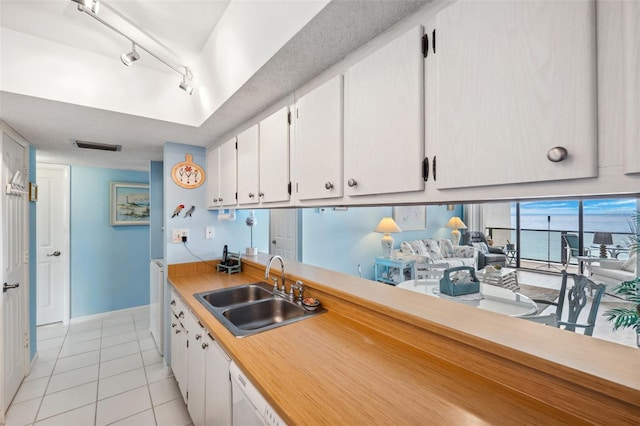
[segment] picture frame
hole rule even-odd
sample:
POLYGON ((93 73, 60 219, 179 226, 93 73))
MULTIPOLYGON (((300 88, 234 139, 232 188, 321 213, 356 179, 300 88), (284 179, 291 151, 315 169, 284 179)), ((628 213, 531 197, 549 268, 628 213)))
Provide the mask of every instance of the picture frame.
POLYGON ((38 201, 38 185, 34 183, 30 182, 29 183, 29 201, 36 202, 38 201))
POLYGON ((393 219, 403 231, 423 230, 426 229, 426 206, 395 206, 393 209, 393 219))
POLYGON ((110 182, 110 222, 111 226, 149 225, 150 212, 149 207, 149 184, 125 182, 110 182))

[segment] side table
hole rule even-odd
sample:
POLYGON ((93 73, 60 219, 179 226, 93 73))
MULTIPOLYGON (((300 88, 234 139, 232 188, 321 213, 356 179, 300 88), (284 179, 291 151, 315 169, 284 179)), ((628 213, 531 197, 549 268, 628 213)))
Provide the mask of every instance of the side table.
POLYGON ((508 266, 512 266, 515 264, 517 251, 516 249, 504 249, 505 254, 507 259, 507 262, 508 266))
POLYGON ((392 285, 396 285, 401 282, 414 279, 413 270, 414 266, 414 262, 411 260, 398 259, 381 257, 376 257, 374 266, 375 280, 381 282, 392 285))
POLYGON ((584 273, 584 266, 585 262, 587 264, 586 269, 588 273, 588 276, 591 276, 592 269, 591 271, 592 262, 599 262, 604 259, 599 257, 589 256, 576 256, 577 261, 578 259, 579 265, 579 273, 582 274, 584 273))

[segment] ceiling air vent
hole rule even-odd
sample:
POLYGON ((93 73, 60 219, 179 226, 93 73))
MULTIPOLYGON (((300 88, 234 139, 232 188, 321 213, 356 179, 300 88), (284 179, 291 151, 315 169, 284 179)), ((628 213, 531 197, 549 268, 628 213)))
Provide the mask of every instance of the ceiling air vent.
POLYGON ((72 140, 72 143, 79 148, 88 149, 100 150, 105 151, 112 151, 117 152, 121 151, 122 146, 120 145, 107 144, 77 140, 72 140))

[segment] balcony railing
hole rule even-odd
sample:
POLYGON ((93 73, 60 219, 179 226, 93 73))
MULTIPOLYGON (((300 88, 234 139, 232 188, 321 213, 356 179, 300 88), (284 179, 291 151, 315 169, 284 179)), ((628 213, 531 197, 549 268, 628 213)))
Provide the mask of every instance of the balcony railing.
MULTIPOLYGON (((549 231, 537 229, 520 229, 520 241, 517 241, 517 230, 512 228, 491 227, 487 229, 488 234, 493 240, 494 246, 506 246, 507 242, 516 243, 517 254, 516 258, 523 260, 543 262, 549 262, 561 264, 566 263, 566 252, 564 241, 561 236, 564 234, 578 234, 578 231, 573 230, 551 229, 549 231)), ((613 243, 610 247, 620 246, 621 248, 625 248, 629 246, 635 234, 629 232, 625 233, 621 232, 612 233, 613 243)), ((591 249, 591 254, 595 256, 599 256, 599 245, 595 245, 590 243, 593 239, 594 232, 584 232, 585 248, 591 249)), ((617 258, 623 259, 629 254, 623 250, 617 258)))

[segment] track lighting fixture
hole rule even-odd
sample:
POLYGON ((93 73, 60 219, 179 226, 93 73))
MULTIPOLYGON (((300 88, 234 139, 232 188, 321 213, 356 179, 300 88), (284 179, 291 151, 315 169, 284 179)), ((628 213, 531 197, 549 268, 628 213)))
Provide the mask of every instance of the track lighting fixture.
POLYGON ((122 61, 124 65, 128 66, 132 64, 134 62, 140 59, 140 57, 139 53, 135 50, 136 46, 135 43, 132 43, 132 51, 121 55, 121 61, 122 61))
POLYGON ((86 10, 85 9, 90 11, 95 14, 98 14, 99 8, 99 1, 97 0, 71 0, 74 2, 78 4, 78 10, 82 11, 86 10))
POLYGON ((173 70, 182 76, 182 80, 178 86, 191 96, 195 88, 190 84, 186 80, 192 81, 193 77, 191 70, 185 65, 177 65, 146 48, 132 38, 97 15, 99 4, 98 0, 70 0, 78 5, 78 10, 85 13, 94 19, 120 35, 128 40, 132 43, 132 51, 121 55, 121 59, 124 64, 128 66, 140 59, 140 55, 136 50, 136 48, 143 50, 147 53, 173 70))
POLYGON ((189 85, 186 81, 186 75, 183 75, 183 78, 179 85, 179 88, 185 91, 187 94, 192 95, 192 94, 194 90, 193 86, 189 85))

